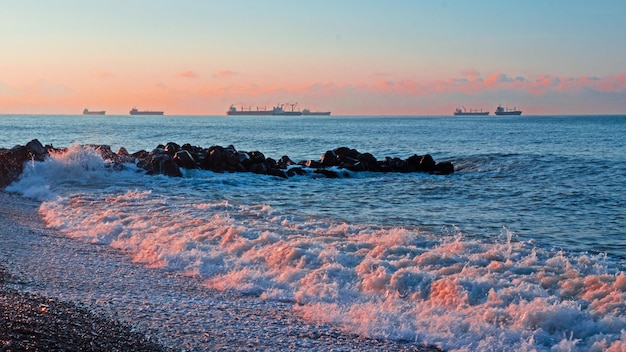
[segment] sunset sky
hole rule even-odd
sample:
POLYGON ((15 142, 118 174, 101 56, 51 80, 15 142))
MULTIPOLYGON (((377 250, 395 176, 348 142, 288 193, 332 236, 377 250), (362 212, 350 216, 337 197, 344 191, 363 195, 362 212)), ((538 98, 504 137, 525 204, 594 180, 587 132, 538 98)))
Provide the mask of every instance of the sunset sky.
POLYGON ((493 111, 497 105, 522 108, 525 114, 626 114, 626 0, 535 0, 513 1, 483 0, 397 0, 391 1, 357 0, 266 0, 190 1, 156 0, 56 1, 0 0, 0 114, 43 113, 78 114, 84 109, 106 110, 108 114, 127 114, 131 107, 165 110, 166 114, 223 115, 231 104, 270 108, 277 103, 297 102, 300 108, 332 111, 334 115, 450 115, 457 106, 493 111))

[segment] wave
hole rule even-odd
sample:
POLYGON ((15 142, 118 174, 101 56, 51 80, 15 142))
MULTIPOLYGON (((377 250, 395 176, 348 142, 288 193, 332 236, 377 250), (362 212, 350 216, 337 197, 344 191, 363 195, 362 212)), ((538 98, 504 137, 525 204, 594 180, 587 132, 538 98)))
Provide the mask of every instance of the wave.
MULTIPOLYGON (((49 226, 79 240, 108 245, 126 252, 139 264, 201 278, 208 288, 234 291, 268 300, 293 302, 296 310, 309 320, 334 323, 352 332, 378 338, 422 341, 449 350, 574 350, 625 350, 626 340, 626 277, 613 260, 604 255, 581 254, 547 250, 530 241, 519 241, 513 231, 503 228, 498 239, 491 241, 467 236, 458 228, 447 234, 433 232, 422 227, 351 223, 281 211, 269 205, 234 202, 218 197, 202 200, 189 198, 188 193, 160 192, 159 183, 181 182, 152 176, 149 182, 131 168, 113 173, 101 159, 88 150, 75 147, 42 163, 34 164, 11 189, 43 200, 39 212, 49 226)), ((230 175, 216 175, 217 187, 229 187, 230 175)), ((241 178, 240 186, 250 179, 241 178)))

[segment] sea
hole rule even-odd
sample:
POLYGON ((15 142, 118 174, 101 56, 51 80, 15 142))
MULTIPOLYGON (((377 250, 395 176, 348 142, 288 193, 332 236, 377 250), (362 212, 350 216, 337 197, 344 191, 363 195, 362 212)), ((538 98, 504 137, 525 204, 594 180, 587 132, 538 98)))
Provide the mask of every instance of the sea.
POLYGON ((361 336, 402 341, 418 341, 452 351, 626 351, 626 115, 576 116, 173 116, 0 115, 0 147, 9 148, 35 139, 66 151, 51 155, 45 162, 28 162, 20 179, 6 190, 40 202, 39 212, 48 226, 78 241, 110 246, 131 256, 135 264, 202 280, 206 288, 239 293, 242 297, 291 303, 298 314, 308 321, 324 322, 361 336), (346 146, 379 158, 431 154, 436 161, 452 161, 454 174, 342 172, 340 178, 327 178, 311 173, 286 179, 249 173, 218 173, 202 170, 184 170, 181 178, 147 174, 132 163, 115 168, 88 145, 103 144, 132 153, 170 142, 204 147, 233 145, 238 151, 258 151, 276 160, 287 154, 293 161, 317 160, 328 150, 346 146))

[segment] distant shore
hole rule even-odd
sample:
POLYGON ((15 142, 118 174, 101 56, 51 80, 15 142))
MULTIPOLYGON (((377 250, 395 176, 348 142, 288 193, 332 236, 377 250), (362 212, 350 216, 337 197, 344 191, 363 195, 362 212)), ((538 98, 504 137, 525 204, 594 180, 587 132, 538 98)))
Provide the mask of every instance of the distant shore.
POLYGON ((236 351, 255 350, 278 351, 286 350, 435 351, 439 349, 414 343, 389 341, 367 338, 339 331, 333 326, 304 322, 294 311, 289 303, 269 302, 232 293, 212 291, 202 286, 201 282, 192 278, 169 274, 157 269, 148 269, 132 263, 124 254, 107 247, 76 241, 45 227, 37 212, 38 203, 0 190, 0 273, 0 347, 4 350, 18 351, 23 350, 45 351, 50 350, 117 351, 170 351, 183 350, 206 351, 223 350, 236 351))

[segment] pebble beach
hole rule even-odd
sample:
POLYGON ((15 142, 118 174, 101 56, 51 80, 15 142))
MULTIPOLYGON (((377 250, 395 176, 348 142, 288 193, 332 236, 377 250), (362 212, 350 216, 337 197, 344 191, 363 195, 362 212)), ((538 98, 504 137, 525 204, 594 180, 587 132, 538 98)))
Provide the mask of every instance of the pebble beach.
POLYGON ((355 351, 438 351, 435 347, 422 346, 418 343, 377 340, 343 332, 335 327, 303 321, 294 311, 292 304, 251 299, 238 294, 208 290, 198 281, 156 269, 146 268, 134 263, 123 253, 105 246, 76 241, 45 227, 37 212, 38 203, 10 193, 0 192, 0 319, 0 348, 4 351, 49 351, 53 350, 110 351, 179 351, 252 350, 275 351, 284 350, 355 351))

